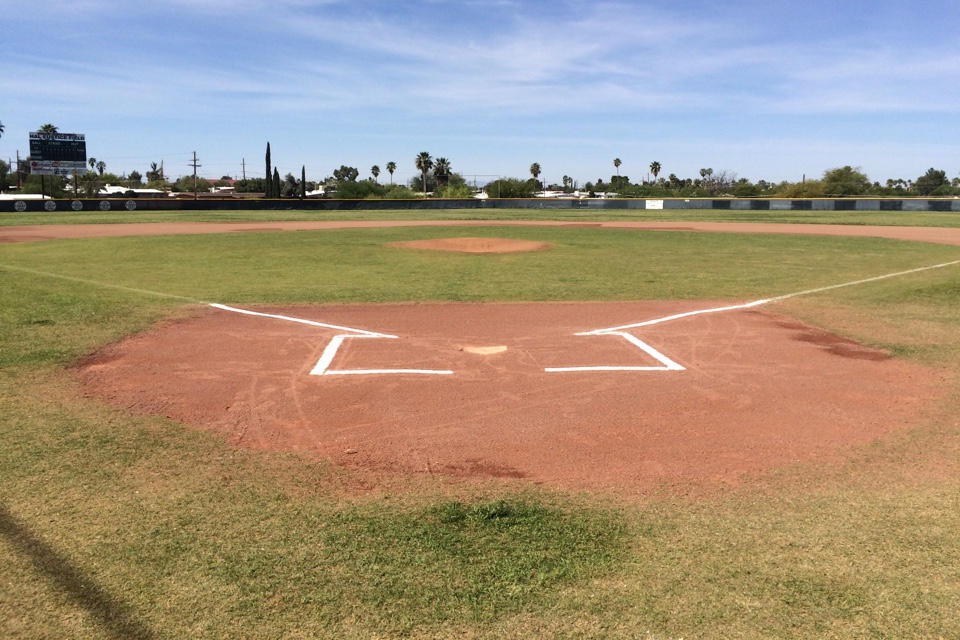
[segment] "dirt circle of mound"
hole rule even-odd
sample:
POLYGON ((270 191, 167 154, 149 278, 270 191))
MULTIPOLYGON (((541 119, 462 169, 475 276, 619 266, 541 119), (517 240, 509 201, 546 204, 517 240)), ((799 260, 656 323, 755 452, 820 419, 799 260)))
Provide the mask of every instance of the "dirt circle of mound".
POLYGON ((235 446, 310 451, 343 465, 386 474, 425 474, 473 478, 513 478, 560 487, 589 487, 635 491, 657 484, 735 484, 741 476, 807 460, 841 460, 848 449, 917 423, 924 405, 937 396, 938 371, 912 364, 766 311, 751 309, 701 315, 641 327, 636 323, 712 307, 719 303, 682 301, 630 303, 342 305, 258 308, 256 316, 226 307, 202 309, 195 317, 167 324, 104 349, 77 372, 88 392, 136 412, 161 415, 221 433, 235 446), (601 327, 636 327, 604 333, 601 327))
POLYGON ((389 243, 388 246, 409 249, 447 251, 469 253, 507 253, 545 250, 551 248, 552 244, 542 242, 497 238, 469 237, 453 237, 440 239, 397 242, 389 243))

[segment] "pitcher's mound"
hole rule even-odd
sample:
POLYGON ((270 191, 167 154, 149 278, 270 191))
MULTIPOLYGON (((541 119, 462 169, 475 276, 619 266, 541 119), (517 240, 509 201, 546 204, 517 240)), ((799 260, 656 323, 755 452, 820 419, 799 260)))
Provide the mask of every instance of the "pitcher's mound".
POLYGON ((468 253, 497 253, 535 251, 549 249, 554 245, 542 242, 495 238, 456 237, 430 240, 421 240, 389 243, 388 246, 402 248, 428 250, 450 251, 468 253))

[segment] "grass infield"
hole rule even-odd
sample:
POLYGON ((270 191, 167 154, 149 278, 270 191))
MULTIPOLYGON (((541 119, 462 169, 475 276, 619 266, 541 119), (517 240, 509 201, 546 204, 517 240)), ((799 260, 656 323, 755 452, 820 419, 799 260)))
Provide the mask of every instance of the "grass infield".
POLYGON ((866 238, 834 238, 556 228, 429 228, 100 239, 0 245, 0 628, 3 637, 144 638, 179 637, 618 637, 629 638, 960 637, 960 428, 960 265, 779 302, 775 310, 942 369, 947 398, 917 427, 853 452, 843 463, 802 463, 702 496, 674 487, 642 496, 559 492, 514 481, 477 484, 427 478, 412 484, 380 481, 293 454, 232 450, 215 436, 159 417, 136 417, 81 395, 66 368, 98 346, 184 312, 189 299, 229 303, 531 300, 758 299, 960 259, 958 248, 866 238), (551 242, 552 251, 482 256, 396 250, 384 243, 456 235, 484 235, 551 242))

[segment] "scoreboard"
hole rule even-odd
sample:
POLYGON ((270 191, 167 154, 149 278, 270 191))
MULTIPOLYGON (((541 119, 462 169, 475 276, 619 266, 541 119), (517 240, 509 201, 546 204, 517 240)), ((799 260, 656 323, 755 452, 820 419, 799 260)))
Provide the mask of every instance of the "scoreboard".
POLYGON ((69 175, 75 170, 81 173, 86 169, 86 147, 85 134, 32 132, 29 134, 30 150, 30 165, 31 173, 42 175, 69 175))

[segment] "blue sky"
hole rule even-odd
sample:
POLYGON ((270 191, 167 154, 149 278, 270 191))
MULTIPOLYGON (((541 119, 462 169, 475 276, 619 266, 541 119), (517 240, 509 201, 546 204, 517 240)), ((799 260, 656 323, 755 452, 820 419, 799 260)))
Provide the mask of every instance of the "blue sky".
POLYGON ((46 122, 87 137, 88 154, 106 162, 110 172, 146 171, 150 163, 163 161, 168 176, 186 175, 195 150, 205 177, 240 176, 244 159, 248 177, 263 176, 266 141, 282 174, 306 167, 309 179, 323 178, 344 163, 367 175, 372 164, 398 163, 397 182, 415 175, 414 158, 422 150, 451 159, 454 170, 483 181, 495 175, 527 177, 530 164, 538 161, 550 183, 568 175, 582 182, 611 177, 614 157, 622 159, 621 173, 638 182, 656 159, 667 173, 693 178, 703 166, 755 180, 796 181, 842 165, 860 166, 872 180, 916 178, 932 167, 960 175, 960 4, 954 0, 842 0, 707 2, 512 1, 164 0, 136 4, 111 0, 0 0, 0 119, 7 130, 0 140, 0 159, 26 155, 28 133, 46 122))

